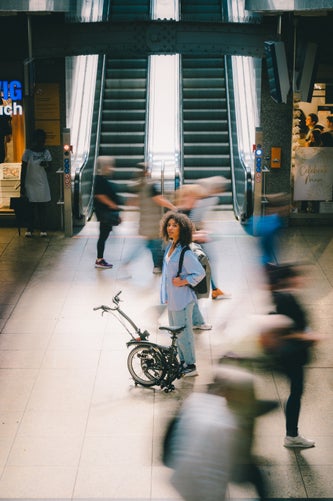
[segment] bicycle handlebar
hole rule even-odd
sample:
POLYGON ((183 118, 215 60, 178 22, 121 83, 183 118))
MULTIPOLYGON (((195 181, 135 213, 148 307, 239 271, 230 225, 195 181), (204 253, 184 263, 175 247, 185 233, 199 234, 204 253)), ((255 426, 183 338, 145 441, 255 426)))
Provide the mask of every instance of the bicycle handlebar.
POLYGON ((121 301, 119 297, 122 291, 119 291, 114 297, 113 295, 112 302, 116 305, 115 307, 111 307, 106 305, 101 305, 92 309, 95 311, 100 309, 102 310, 102 314, 109 311, 113 311, 118 309, 119 307, 119 302, 121 301))

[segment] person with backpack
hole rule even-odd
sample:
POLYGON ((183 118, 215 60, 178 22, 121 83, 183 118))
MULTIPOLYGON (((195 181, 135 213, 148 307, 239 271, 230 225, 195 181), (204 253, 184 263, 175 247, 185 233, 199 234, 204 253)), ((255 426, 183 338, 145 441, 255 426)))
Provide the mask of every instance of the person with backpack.
MULTIPOLYGON (((203 267, 205 271, 205 276, 193 289, 196 295, 197 299, 209 297, 211 277, 211 269, 209 259, 204 250, 199 244, 193 242, 188 246, 183 247, 180 255, 177 276, 181 274, 185 252, 190 249, 195 255, 203 267)), ((200 310, 198 302, 193 307, 193 318, 192 316, 194 330, 212 330, 212 325, 205 322, 204 318, 200 310)))
POLYGON ((198 375, 196 364, 196 360, 193 327, 193 310, 198 301, 193 287, 197 285, 205 276, 205 270, 193 252, 189 248, 184 254, 182 269, 179 275, 178 273, 180 256, 183 248, 190 245, 192 239, 193 225, 190 220, 186 215, 171 211, 162 218, 160 227, 161 231, 161 237, 167 242, 163 262, 161 286, 161 303, 167 305, 169 322, 171 326, 185 326, 185 328, 177 340, 177 344, 180 360, 183 368, 182 372, 184 376, 194 376, 198 375))

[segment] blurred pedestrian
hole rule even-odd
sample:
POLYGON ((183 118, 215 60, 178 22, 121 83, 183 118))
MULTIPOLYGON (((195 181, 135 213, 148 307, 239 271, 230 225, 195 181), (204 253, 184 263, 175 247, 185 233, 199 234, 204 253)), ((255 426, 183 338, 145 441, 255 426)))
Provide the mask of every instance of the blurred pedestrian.
POLYGON ((28 226, 24 237, 31 238, 35 227, 35 213, 37 213, 39 221, 41 237, 47 237, 47 207, 51 199, 50 189, 46 171, 50 166, 52 159, 50 152, 45 146, 46 138, 46 132, 42 129, 36 129, 33 134, 31 146, 23 152, 21 171, 21 196, 25 196, 29 199, 28 212, 28 226))
POLYGON ((258 237, 261 254, 260 258, 261 264, 265 265, 268 263, 277 263, 279 259, 279 237, 283 228, 285 227, 290 209, 290 195, 286 193, 275 193, 266 196, 268 203, 264 215, 250 217, 246 224, 244 226, 246 232, 253 236, 258 237))
MULTIPOLYGON (((161 273, 162 269, 164 249, 162 240, 160 234, 160 221, 163 214, 163 208, 174 210, 175 206, 162 194, 156 182, 151 179, 151 173, 149 164, 145 163, 138 164, 139 168, 138 179, 134 185, 133 190, 137 197, 137 203, 139 210, 139 234, 143 239, 144 245, 150 250, 153 262, 153 273, 157 274, 161 273)), ((138 246, 134 246, 129 254, 123 260, 123 264, 126 265, 134 260, 140 255, 138 247, 142 247, 140 241, 138 246)))
POLYGON ((94 182, 94 204, 96 216, 99 222, 99 235, 97 243, 97 258, 95 262, 95 267, 101 269, 108 269, 114 266, 104 259, 105 244, 108 237, 114 226, 119 225, 121 221, 119 213, 121 209, 122 198, 118 195, 116 184, 110 180, 114 172, 115 166, 115 158, 111 156, 98 156, 96 163, 96 174, 94 182))
POLYGON ((185 400, 176 416, 173 428, 168 439, 168 465, 174 470, 171 480, 172 484, 186 501, 223 501, 226 496, 228 482, 239 483, 249 482, 254 485, 261 501, 267 499, 266 481, 256 463, 252 450, 255 422, 255 418, 277 407, 277 402, 257 400, 255 393, 255 378, 249 372, 233 367, 219 367, 215 369, 214 382, 209 385, 205 393, 193 393, 185 400))
POLYGON ((161 285, 161 303, 167 305, 170 326, 185 326, 184 331, 178 336, 177 343, 179 356, 183 369, 183 376, 197 376, 195 348, 193 329, 193 311, 194 307, 197 303, 197 298, 194 290, 189 286, 194 286, 198 283, 205 277, 205 273, 204 269, 197 258, 191 250, 187 250, 184 255, 184 259, 181 274, 177 277, 181 251, 183 247, 189 245, 192 241, 193 225, 186 215, 170 211, 164 215, 161 221, 161 235, 167 244, 164 256, 161 285))
POLYGON ((301 406, 301 400, 304 389, 304 366, 309 362, 311 350, 315 342, 319 341, 319 336, 311 330, 306 313, 295 292, 302 285, 300 269, 293 264, 283 264, 275 265, 269 264, 265 267, 272 296, 272 301, 275 308, 274 313, 288 317, 292 322, 291 327, 282 330, 274 339, 270 338, 270 342, 266 346, 266 350, 274 361, 274 366, 288 377, 290 385, 290 393, 285 407, 286 421, 286 434, 283 446, 291 448, 307 448, 314 447, 315 442, 306 438, 299 434, 298 424, 301 406))

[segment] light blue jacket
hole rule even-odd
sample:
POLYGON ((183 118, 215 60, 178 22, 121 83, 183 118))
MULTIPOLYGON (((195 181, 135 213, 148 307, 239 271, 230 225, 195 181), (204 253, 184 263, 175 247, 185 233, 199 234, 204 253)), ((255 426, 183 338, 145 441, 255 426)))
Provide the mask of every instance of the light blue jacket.
MULTIPOLYGON (((168 304, 168 311, 179 311, 184 309, 190 302, 197 302, 197 298, 195 293, 192 288, 187 286, 181 287, 173 286, 172 279, 177 276, 181 251, 182 247, 178 244, 171 256, 169 262, 166 261, 166 257, 172 243, 169 243, 165 251, 163 263, 161 286, 161 300, 162 304, 168 304)), ((205 271, 195 255, 191 250, 187 250, 184 255, 184 259, 180 277, 188 281, 190 285, 194 286, 202 280, 205 275, 205 271)))

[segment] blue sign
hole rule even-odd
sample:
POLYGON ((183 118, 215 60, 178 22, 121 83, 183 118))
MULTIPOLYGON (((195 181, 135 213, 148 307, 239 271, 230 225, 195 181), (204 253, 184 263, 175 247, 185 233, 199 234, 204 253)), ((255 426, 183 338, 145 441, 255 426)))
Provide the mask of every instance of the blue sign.
POLYGON ((8 81, 4 80, 0 80, 0 91, 2 95, 3 99, 7 100, 10 99, 13 101, 20 100, 22 100, 22 84, 21 82, 16 80, 8 81))

